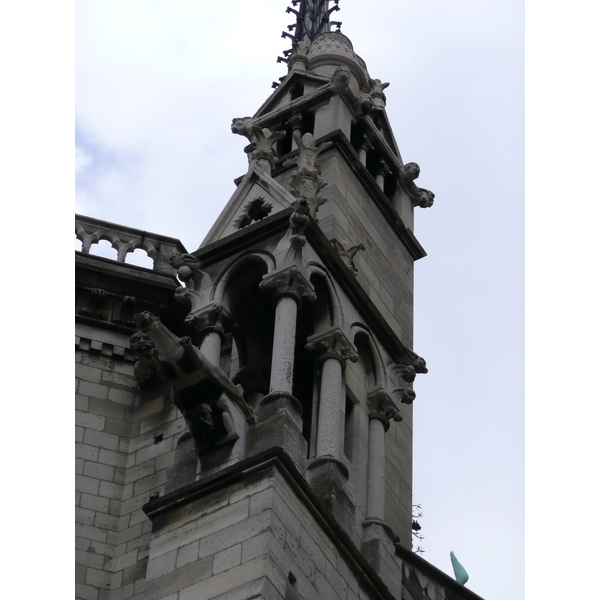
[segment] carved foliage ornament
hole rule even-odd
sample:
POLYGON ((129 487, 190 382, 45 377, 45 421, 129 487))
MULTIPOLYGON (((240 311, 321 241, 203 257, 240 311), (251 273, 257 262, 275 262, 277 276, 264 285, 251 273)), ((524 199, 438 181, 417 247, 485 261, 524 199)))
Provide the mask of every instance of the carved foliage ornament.
POLYGON ((367 393, 367 399, 372 412, 370 413, 369 418, 376 418, 380 420, 384 423, 386 432, 389 428, 390 420, 401 422, 402 418, 400 411, 394 403, 387 392, 382 388, 378 388, 367 393))
POLYGON ((310 351, 318 353, 321 362, 330 358, 334 358, 340 362, 344 368, 347 360, 353 362, 357 362, 359 358, 355 347, 344 334, 342 330, 338 328, 334 328, 322 333, 318 333, 308 338, 305 348, 310 351))
POLYGON ((297 267, 293 266, 281 271, 275 272, 268 275, 258 286, 262 289, 271 289, 275 291, 275 297, 286 295, 292 297, 298 302, 303 298, 313 301, 316 297, 313 286, 304 276, 297 267))

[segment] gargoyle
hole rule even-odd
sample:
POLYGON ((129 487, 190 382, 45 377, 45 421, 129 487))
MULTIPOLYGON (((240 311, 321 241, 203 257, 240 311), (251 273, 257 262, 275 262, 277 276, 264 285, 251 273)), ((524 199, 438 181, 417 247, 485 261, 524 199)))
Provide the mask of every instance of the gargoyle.
MULTIPOLYGON (((232 434, 231 416, 227 415, 225 400, 226 397, 241 410, 250 424, 255 420, 253 411, 246 403, 241 392, 221 370, 206 359, 199 349, 192 345, 191 339, 187 337, 180 338, 167 329, 157 317, 148 312, 136 314, 135 321, 140 331, 153 343, 153 350, 148 353, 152 359, 159 378, 170 383, 175 393, 175 404, 184 417, 196 444, 197 453, 201 455, 232 434)), ((147 339, 139 335, 136 339, 137 344, 147 339)), ((136 349, 142 356, 145 346, 136 349)))
POLYGON ((349 247, 349 243, 345 240, 341 242, 333 237, 330 241, 346 265, 355 276, 358 272, 358 268, 353 259, 357 252, 365 250, 365 246, 361 243, 355 246, 349 247))
POLYGON ((134 377, 140 383, 148 381, 156 374, 156 370, 154 360, 154 353, 155 349, 154 345, 147 334, 139 330, 130 337, 130 347, 137 359, 134 365, 134 377))

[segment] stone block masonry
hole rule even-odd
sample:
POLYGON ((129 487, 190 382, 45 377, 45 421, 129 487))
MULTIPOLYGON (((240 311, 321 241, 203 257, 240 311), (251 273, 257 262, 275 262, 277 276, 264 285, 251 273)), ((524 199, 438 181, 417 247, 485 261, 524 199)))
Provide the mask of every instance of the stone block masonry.
POLYGON ((76 358, 76 599, 88 600, 142 598, 148 558, 151 524, 141 508, 153 495, 164 493, 167 469, 172 464, 178 439, 185 430, 185 423, 167 394, 147 400, 143 399, 133 375, 133 357, 124 352, 108 356, 93 348, 91 341, 80 335, 76 358))

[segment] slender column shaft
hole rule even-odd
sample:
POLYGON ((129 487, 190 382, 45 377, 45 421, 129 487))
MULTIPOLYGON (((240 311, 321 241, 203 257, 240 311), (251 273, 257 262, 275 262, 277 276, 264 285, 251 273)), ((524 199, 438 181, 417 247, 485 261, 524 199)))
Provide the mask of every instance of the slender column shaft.
POLYGON ((362 165, 366 166, 367 153, 367 149, 364 145, 359 148, 359 159, 362 165))
POLYGON ((380 172, 379 171, 376 175, 376 182, 382 191, 384 190, 384 186, 385 178, 384 173, 380 172))
POLYGON ((213 330, 214 331, 208 331, 205 335, 200 346, 200 350, 205 357, 213 364, 216 366, 220 366, 221 340, 221 336, 218 332, 213 330))
POLYGON ((294 298, 285 295, 278 297, 276 305, 270 386, 269 393, 280 392, 292 394, 296 326, 297 310, 297 304, 294 298))
POLYGON ((318 458, 325 456, 332 456, 338 460, 340 440, 340 413, 342 386, 342 365, 339 359, 329 357, 324 360, 322 369, 319 412, 316 453, 318 458))
POLYGON ((371 417, 369 423, 368 457, 367 502, 367 518, 384 519, 385 485, 385 427, 383 422, 378 418, 371 417))

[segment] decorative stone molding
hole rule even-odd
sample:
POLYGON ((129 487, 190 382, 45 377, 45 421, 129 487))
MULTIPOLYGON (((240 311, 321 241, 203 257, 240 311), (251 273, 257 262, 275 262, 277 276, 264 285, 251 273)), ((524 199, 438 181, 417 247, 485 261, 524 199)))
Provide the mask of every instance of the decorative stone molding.
POLYGON ((353 259, 357 252, 365 250, 365 245, 361 243, 350 247, 349 242, 345 240, 341 242, 335 238, 331 238, 330 241, 334 248, 340 256, 340 257, 355 277, 358 272, 358 268, 353 259))
POLYGON ((288 68, 288 72, 295 71, 308 71, 309 60, 307 55, 310 47, 304 42, 299 40, 292 43, 292 52, 287 61, 288 68))
POLYGON ((369 419, 377 419, 383 422, 386 432, 389 428, 391 419, 397 422, 402 422, 402 417, 400 412, 386 391, 382 388, 376 388, 367 394, 367 400, 371 411, 369 415, 369 419))
POLYGON ((158 318, 148 312, 136 314, 135 321, 140 331, 132 336, 131 343, 138 360, 134 368, 136 379, 144 381, 152 377, 151 362, 160 380, 170 383, 175 393, 175 405, 183 415, 194 440, 197 454, 201 456, 216 446, 233 439, 237 439, 237 434, 233 429, 233 421, 227 409, 227 399, 240 410, 250 424, 255 422, 254 412, 246 403, 241 392, 221 370, 213 364, 194 346, 188 337, 179 338, 165 327, 158 318))
POLYGON ((271 132, 269 129, 264 129, 257 125, 255 120, 249 116, 243 118, 234 118, 231 127, 233 133, 246 137, 251 142, 244 149, 248 156, 249 164, 255 163, 268 173, 270 174, 277 160, 277 152, 272 146, 286 136, 284 131, 271 132))
POLYGON ((275 293, 275 299, 282 296, 292 297, 299 304, 303 298, 313 301, 316 297, 313 286, 306 278, 297 267, 291 266, 286 269, 270 273, 265 276, 258 286, 262 289, 272 289, 275 293))
POLYGON ((359 358, 355 347, 346 336, 341 329, 335 327, 308 337, 305 347, 308 351, 314 352, 318 355, 321 363, 330 358, 338 360, 344 369, 346 365, 346 360, 353 362, 357 362, 359 358))

